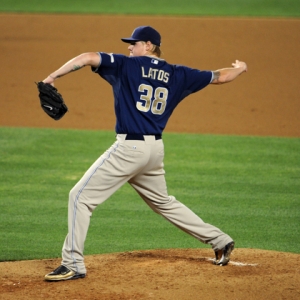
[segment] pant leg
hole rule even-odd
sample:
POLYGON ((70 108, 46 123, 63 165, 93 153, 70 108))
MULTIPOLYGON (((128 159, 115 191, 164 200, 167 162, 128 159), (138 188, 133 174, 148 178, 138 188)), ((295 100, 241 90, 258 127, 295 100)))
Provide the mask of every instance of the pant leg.
POLYGON ((210 244, 214 250, 222 249, 227 244, 232 241, 231 237, 223 232, 218 228, 208 223, 206 223, 198 216, 187 207, 176 199, 174 196, 168 196, 165 178, 165 172, 163 168, 163 154, 159 157, 157 152, 164 153, 158 148, 152 158, 152 164, 150 169, 145 168, 142 172, 131 178, 129 182, 133 188, 137 191, 142 198, 150 207, 154 211, 161 215, 173 224, 182 230, 191 235, 200 241, 206 244, 210 244))
POLYGON ((79 273, 86 273, 83 254, 84 248, 84 243, 86 238, 91 216, 93 211, 96 207, 107 199, 118 189, 132 177, 136 175, 147 162, 148 158, 147 150, 144 146, 142 141, 137 142, 124 140, 125 136, 117 136, 118 140, 99 158, 95 162, 88 170, 70 192, 69 196, 68 215, 68 233, 65 240, 62 251, 62 264, 71 269, 79 273))

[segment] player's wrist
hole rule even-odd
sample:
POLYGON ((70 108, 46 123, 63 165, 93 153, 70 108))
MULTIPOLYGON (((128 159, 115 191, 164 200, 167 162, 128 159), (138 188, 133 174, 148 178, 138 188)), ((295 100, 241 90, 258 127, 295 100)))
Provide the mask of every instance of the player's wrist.
POLYGON ((54 81, 57 77, 54 76, 50 74, 48 77, 49 78, 50 78, 54 81))

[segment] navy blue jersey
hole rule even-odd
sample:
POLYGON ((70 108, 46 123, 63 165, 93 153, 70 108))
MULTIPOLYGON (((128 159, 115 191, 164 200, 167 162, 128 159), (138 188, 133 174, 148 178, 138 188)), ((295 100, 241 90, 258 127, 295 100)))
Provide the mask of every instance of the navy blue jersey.
POLYGON ((212 80, 212 71, 202 71, 183 66, 168 64, 165 60, 148 56, 130 57, 117 54, 109 54, 100 52, 101 62, 99 68, 92 68, 93 72, 97 73, 108 82, 112 85, 113 90, 116 119, 116 133, 121 134, 142 134, 147 135, 162 134, 168 120, 176 106, 186 97, 192 93, 196 92, 207 86, 212 80))

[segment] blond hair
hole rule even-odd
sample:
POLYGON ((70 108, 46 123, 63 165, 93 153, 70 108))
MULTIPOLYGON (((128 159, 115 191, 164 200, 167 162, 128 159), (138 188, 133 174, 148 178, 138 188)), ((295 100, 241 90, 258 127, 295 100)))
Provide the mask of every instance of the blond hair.
MULTIPOLYGON (((162 53, 160 47, 156 45, 152 44, 152 49, 149 50, 150 54, 157 55, 155 56, 160 57, 162 53)), ((146 42, 142 41, 140 41, 144 44, 146 44, 146 42)))
POLYGON ((153 45, 153 47, 151 51, 151 52, 157 56, 158 57, 162 56, 161 55, 161 50, 159 46, 155 45, 153 45))

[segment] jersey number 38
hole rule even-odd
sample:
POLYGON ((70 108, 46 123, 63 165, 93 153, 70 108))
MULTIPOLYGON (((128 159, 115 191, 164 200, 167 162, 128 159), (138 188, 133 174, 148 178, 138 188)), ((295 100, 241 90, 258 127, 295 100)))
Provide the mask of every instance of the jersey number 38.
POLYGON ((143 112, 147 112, 151 109, 152 114, 162 115, 165 110, 167 102, 168 95, 168 91, 167 89, 162 87, 157 87, 153 92, 153 87, 149 85, 143 84, 141 84, 138 89, 138 91, 143 93, 145 93, 140 96, 140 100, 143 100, 136 103, 136 108, 141 111, 143 112))

